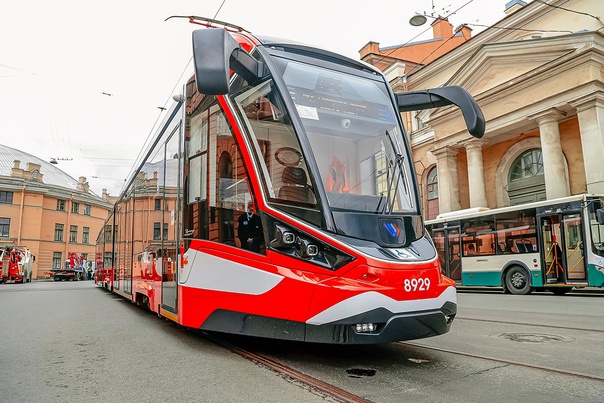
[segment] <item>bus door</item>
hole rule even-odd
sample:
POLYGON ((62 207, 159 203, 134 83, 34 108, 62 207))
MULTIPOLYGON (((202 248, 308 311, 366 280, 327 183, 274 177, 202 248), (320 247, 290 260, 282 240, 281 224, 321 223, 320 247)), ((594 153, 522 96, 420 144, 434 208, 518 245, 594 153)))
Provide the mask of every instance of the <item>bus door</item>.
POLYGON ((539 221, 541 241, 541 253, 545 280, 547 284, 563 284, 586 281, 586 273, 583 242, 583 226, 580 213, 576 212, 553 214, 540 216, 539 221))
POLYGON ((439 257, 443 273, 443 274, 457 282, 461 282, 461 260, 460 256, 461 246, 460 228, 458 226, 433 230, 433 238, 439 257))

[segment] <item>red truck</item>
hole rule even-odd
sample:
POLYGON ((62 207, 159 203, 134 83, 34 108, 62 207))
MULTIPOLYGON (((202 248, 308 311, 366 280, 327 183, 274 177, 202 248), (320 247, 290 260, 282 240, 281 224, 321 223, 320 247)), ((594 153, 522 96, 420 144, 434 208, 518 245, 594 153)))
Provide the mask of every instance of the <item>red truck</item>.
POLYGON ((30 251, 25 247, 16 246, 14 247, 8 246, 0 250, 0 283, 21 283, 30 282, 32 278, 32 272, 31 268, 33 260, 33 257, 30 251))

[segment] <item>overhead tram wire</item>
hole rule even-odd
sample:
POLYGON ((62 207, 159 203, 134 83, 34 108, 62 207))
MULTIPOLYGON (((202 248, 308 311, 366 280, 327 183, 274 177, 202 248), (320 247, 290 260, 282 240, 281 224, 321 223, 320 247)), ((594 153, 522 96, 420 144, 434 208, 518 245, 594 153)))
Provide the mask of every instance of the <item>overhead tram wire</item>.
MULTIPOLYGON (((376 61, 376 64, 392 54, 397 50, 407 45, 431 29, 431 27, 429 27, 424 30, 404 43, 396 47, 376 61)), ((463 8, 472 3, 475 0, 470 0, 452 12, 448 13, 445 17, 440 17, 446 19, 450 16, 453 15, 463 8)), ((412 71, 415 70, 416 66, 412 71)), ((465 24, 468 25, 470 24, 465 24)))
MULTIPOLYGON (((595 19, 602 24, 604 29, 604 22, 597 16, 584 12, 574 10, 563 7, 550 4, 542 0, 532 0, 538 3, 543 4, 550 7, 563 10, 564 11, 570 12, 591 17, 595 19)), ((598 31, 602 29, 601 27, 598 31)))
POLYGON ((227 0, 223 0, 221 4, 215 14, 213 18, 215 21, 217 17, 219 12, 220 12, 222 8, 226 1, 227 0))
MULTIPOLYGON (((567 30, 541 30, 517 28, 511 28, 492 25, 486 25, 470 23, 464 23, 463 26, 490 28, 503 30, 527 32, 540 32, 563 33, 568 33, 572 34, 574 32, 567 30)), ((533 1, 555 8, 562 9, 562 10, 575 13, 589 16, 596 19, 601 23, 602 23, 599 17, 586 13, 564 8, 565 7, 556 6, 546 3, 542 0, 533 0, 533 1)), ((407 75, 412 73, 421 67, 423 62, 447 42, 455 36, 455 34, 449 38, 441 45, 413 67, 407 75)), ((405 43, 397 47, 390 52, 386 54, 381 59, 377 60, 380 61, 389 56, 395 51, 400 48, 403 47, 411 42, 419 36, 424 34, 429 28, 428 28, 405 43)), ((457 13, 460 10, 474 1, 475 0, 470 0, 452 12, 441 18, 446 18, 457 13)), ((599 29, 598 31, 604 29, 604 27, 599 29)))
MULTIPOLYGON (((157 128, 158 122, 159 122, 164 111, 168 109, 169 104, 173 98, 169 96, 161 107, 158 107, 160 110, 154 123, 151 128, 150 132, 148 134, 143 147, 140 150, 127 176, 128 178, 132 176, 136 168, 141 161, 143 154, 146 150, 147 147, 153 139, 153 136, 157 128)), ((176 90, 180 83, 182 83, 183 78, 188 71, 193 59, 193 56, 191 56, 186 64, 179 77, 176 81, 174 85, 170 94, 174 94, 176 90)))
MULTIPOLYGON (((128 175, 129 178, 134 172, 135 168, 138 164, 142 158, 143 153, 147 146, 151 141, 157 125, 165 109, 166 111, 172 97, 168 97, 164 103, 162 107, 158 107, 160 111, 145 141, 144 145, 139 152, 134 162, 128 175)), ((193 56, 191 56, 185 66, 179 77, 173 87, 171 93, 172 95, 176 90, 178 85, 182 82, 183 78, 189 69, 193 60, 193 56)), ((221 4, 215 14, 213 18, 215 20, 226 1, 227 0, 223 0, 221 4)))

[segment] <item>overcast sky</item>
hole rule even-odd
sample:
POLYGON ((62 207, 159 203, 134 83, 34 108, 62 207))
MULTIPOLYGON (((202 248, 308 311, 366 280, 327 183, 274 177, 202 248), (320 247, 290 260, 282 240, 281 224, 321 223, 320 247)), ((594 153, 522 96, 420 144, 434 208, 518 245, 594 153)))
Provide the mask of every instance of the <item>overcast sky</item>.
POLYGON ((158 107, 170 107, 172 95, 181 91, 183 81, 191 75, 191 31, 199 28, 184 19, 165 19, 174 15, 197 15, 230 22, 257 34, 290 39, 328 49, 359 60, 358 50, 371 40, 383 47, 432 38, 430 24, 414 28, 407 23, 416 12, 446 16, 455 27, 463 23, 473 24, 473 34, 503 18, 505 5, 510 0, 380 0, 368 1, 346 0, 308 0, 297 2, 266 0, 259 2, 230 0, 0 0, 0 143, 27 152, 47 161, 57 157, 59 168, 73 177, 86 176, 93 192, 100 195, 104 187, 116 197, 134 161, 163 112, 158 107))

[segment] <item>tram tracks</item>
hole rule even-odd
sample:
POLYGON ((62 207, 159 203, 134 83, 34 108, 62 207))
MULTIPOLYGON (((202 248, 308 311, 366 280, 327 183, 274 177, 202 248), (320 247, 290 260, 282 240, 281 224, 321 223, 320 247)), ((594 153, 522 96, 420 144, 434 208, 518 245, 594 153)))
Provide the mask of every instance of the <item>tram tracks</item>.
POLYGON ((566 330, 591 332, 604 333, 604 329, 593 329, 572 327, 556 325, 537 324, 533 323, 527 323, 507 321, 487 319, 470 318, 466 317, 457 316, 455 320, 463 320, 479 322, 491 323, 511 325, 537 327, 566 330))
POLYGON ((604 377, 560 369, 548 367, 545 366, 521 362, 483 355, 465 352, 446 348, 423 345, 423 344, 412 342, 400 342, 401 344, 429 350, 441 352, 474 358, 496 362, 517 366, 545 371, 565 375, 583 378, 589 380, 604 381, 604 377))
MULTIPOLYGON (((271 354, 254 352, 255 348, 242 347, 216 336, 202 332, 204 337, 224 348, 240 356, 274 372, 291 382, 309 390, 316 394, 325 397, 326 401, 346 403, 370 403, 371 401, 348 391, 320 380, 322 377, 315 374, 311 376, 298 370, 296 360, 290 363, 275 357, 271 354)), ((506 365, 512 367, 524 368, 526 370, 535 370, 553 374, 565 376, 586 381, 604 382, 604 377, 597 373, 591 374, 529 362, 524 362, 503 356, 499 357, 463 351, 443 346, 432 346, 424 344, 419 340, 394 343, 409 348, 432 351, 441 354, 467 358, 506 365)), ((375 362, 366 361, 366 368, 383 369, 383 364, 379 359, 375 362)), ((601 332, 600 330, 590 329, 580 329, 558 326, 543 326, 547 327, 601 332)), ((520 325, 528 325, 528 324, 500 321, 491 321, 487 320, 484 322, 490 322, 520 325)), ((466 318, 468 320, 483 320, 466 318)))
POLYGON ((226 341, 204 332, 202 335, 216 344, 248 360, 252 361, 294 381, 322 394, 331 398, 340 403, 372 403, 370 401, 327 383, 296 370, 289 366, 265 355, 259 354, 234 345, 226 341))

